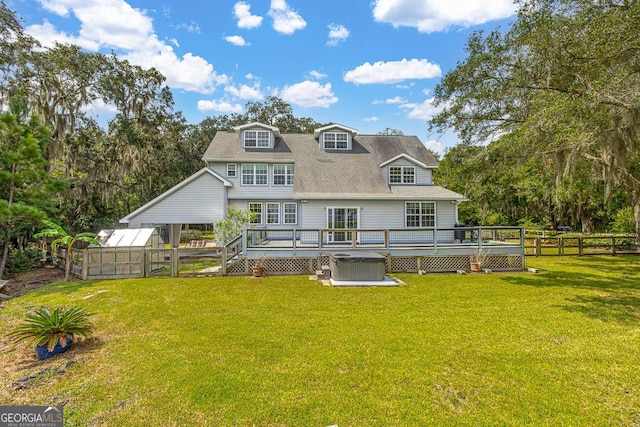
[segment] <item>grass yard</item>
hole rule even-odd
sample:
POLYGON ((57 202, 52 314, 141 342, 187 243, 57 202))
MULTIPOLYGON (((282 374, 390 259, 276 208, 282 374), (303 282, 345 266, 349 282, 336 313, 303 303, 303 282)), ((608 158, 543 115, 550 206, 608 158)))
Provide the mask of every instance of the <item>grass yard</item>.
POLYGON ((65 404, 66 425, 158 426, 359 426, 492 425, 579 426, 640 425, 640 257, 528 258, 528 266, 540 268, 540 273, 496 273, 488 275, 394 275, 407 284, 396 288, 326 288, 304 276, 155 279, 79 282, 50 285, 4 303, 0 313, 0 405, 65 404), (96 337, 75 345, 73 350, 44 362, 37 362, 27 344, 14 345, 4 337, 31 307, 79 304, 95 313, 96 337))

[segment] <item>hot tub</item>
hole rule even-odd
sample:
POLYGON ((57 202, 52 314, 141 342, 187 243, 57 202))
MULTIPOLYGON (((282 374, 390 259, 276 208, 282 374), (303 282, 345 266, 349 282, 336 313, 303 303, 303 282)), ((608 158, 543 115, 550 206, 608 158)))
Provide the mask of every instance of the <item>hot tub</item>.
POLYGON ((332 279, 338 281, 385 281, 385 266, 386 256, 373 252, 341 252, 330 254, 330 266, 332 279))

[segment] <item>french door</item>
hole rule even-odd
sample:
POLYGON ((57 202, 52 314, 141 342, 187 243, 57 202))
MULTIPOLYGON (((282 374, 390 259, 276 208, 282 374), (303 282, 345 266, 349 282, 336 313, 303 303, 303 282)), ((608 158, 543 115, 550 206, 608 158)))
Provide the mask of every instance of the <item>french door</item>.
MULTIPOLYGON (((357 229, 359 221, 359 208, 327 208, 327 228, 332 229, 357 229)), ((352 237, 352 232, 330 232, 328 235, 328 242, 336 242, 351 241, 352 237)))

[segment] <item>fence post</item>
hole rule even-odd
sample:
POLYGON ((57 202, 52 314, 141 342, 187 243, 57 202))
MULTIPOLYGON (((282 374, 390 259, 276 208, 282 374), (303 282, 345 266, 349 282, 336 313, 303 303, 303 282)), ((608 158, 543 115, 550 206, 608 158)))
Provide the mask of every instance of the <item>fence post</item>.
POLYGON ((176 277, 178 276, 178 272, 179 258, 178 248, 171 248, 171 253, 170 258, 171 262, 171 275, 172 277, 176 277))
POLYGON ((221 254, 221 272, 224 277, 226 275, 227 265, 227 246, 223 244, 221 254))
POLYGON ((578 254, 579 256, 583 256, 584 255, 583 244, 583 238, 584 237, 580 236, 578 238, 578 254))
POLYGON ((141 247, 140 267, 140 277, 145 278, 143 277, 147 277, 146 266, 146 252, 144 246, 142 249, 141 247))
POLYGON ((538 257, 542 255, 542 239, 540 236, 536 236, 535 239, 535 246, 534 250, 535 252, 535 256, 538 257))
POLYGON ((82 250, 83 255, 82 266, 82 280, 87 280, 88 278, 88 251, 86 248, 82 250))
POLYGON ((616 248, 615 246, 616 240, 615 236, 611 236, 611 255, 614 256, 616 255, 616 248))
POLYGON ((558 240, 558 255, 564 255, 564 248, 563 237, 559 237, 558 240))

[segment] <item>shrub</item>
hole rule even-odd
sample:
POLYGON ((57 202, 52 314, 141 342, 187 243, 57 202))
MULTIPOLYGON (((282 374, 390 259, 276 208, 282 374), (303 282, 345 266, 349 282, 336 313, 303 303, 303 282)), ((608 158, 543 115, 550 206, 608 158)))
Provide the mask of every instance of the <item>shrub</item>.
POLYGON ((635 221, 632 208, 630 207, 626 207, 617 211, 614 220, 612 224, 612 231, 620 233, 635 233, 635 221))
POLYGON ((202 231, 194 229, 189 229, 187 230, 182 230, 180 236, 180 241, 183 242, 188 242, 192 240, 200 240, 202 237, 202 231))
POLYGON ((18 249, 12 246, 9 250, 9 255, 7 261, 6 272, 11 274, 20 273, 34 268, 38 260, 42 259, 42 252, 33 245, 31 245, 24 249, 25 250, 18 249))

